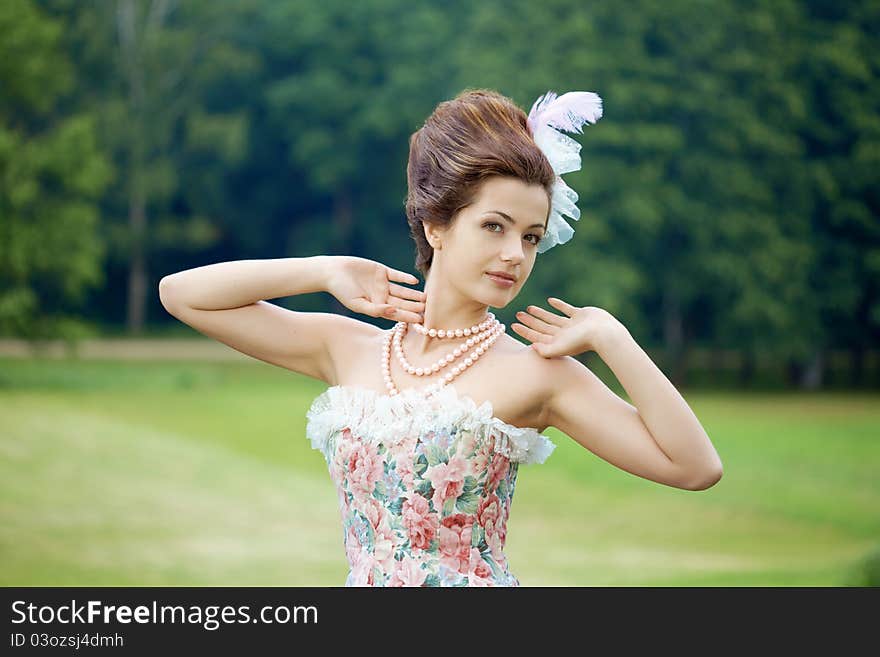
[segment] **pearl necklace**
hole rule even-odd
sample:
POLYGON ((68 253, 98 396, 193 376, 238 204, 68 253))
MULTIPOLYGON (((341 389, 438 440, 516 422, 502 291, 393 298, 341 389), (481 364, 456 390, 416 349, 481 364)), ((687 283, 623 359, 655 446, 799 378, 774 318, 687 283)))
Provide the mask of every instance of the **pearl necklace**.
POLYGON ((391 379, 390 368, 392 342, 400 364, 404 370, 417 376, 424 376, 435 373, 445 367, 464 354, 468 348, 482 342, 461 363, 452 368, 450 372, 442 376, 440 381, 425 388, 427 394, 431 395, 450 382, 462 372, 473 365, 495 342, 501 334, 505 332, 506 326, 497 320, 493 313, 488 313, 487 320, 470 328, 462 329, 427 329, 421 324, 414 324, 416 331, 431 337, 448 338, 470 336, 466 341, 429 367, 413 367, 405 358, 402 348, 402 339, 408 329, 408 322, 398 322, 384 339, 382 349, 382 371, 388 393, 393 396, 400 393, 391 379))

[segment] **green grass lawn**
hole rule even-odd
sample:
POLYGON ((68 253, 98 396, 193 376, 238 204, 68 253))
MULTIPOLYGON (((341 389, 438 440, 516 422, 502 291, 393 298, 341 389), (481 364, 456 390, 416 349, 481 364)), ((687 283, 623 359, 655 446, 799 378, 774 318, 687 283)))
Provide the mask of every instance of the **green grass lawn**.
MULTIPOLYGON (((0 358, 0 557, 3 585, 195 585, 342 586, 347 572, 337 500, 323 460, 305 438, 306 409, 326 384, 258 362, 191 363, 52 360, 0 358)), ((524 586, 849 585, 866 583, 867 561, 880 547, 880 396, 873 394, 752 394, 683 392, 721 454, 726 474, 716 486, 701 492, 677 490, 619 471, 553 428, 545 432, 559 447, 544 464, 521 467, 508 528, 507 552, 511 568, 524 586)))

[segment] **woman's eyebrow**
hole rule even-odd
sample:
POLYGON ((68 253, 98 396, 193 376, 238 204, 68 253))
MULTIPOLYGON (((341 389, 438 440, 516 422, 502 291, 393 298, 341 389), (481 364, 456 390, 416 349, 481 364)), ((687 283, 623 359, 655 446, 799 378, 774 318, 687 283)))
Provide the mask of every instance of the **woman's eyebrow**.
MULTIPOLYGON (((509 215, 501 211, 495 210, 490 210, 484 214, 494 213, 500 215, 510 223, 515 225, 516 223, 509 215)), ((537 227, 544 228, 544 223, 535 223, 528 227, 530 228, 537 227)))

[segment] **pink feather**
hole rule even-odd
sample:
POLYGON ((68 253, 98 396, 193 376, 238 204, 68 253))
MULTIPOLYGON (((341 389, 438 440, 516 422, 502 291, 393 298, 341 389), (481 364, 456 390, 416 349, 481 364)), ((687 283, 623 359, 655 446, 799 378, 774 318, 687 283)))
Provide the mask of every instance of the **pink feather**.
POLYGON ((580 91, 566 93, 558 97, 555 92, 550 91, 536 100, 529 113, 527 123, 533 135, 541 125, 549 125, 562 131, 581 133, 584 122, 595 123, 602 115, 603 111, 601 98, 596 93, 580 91))

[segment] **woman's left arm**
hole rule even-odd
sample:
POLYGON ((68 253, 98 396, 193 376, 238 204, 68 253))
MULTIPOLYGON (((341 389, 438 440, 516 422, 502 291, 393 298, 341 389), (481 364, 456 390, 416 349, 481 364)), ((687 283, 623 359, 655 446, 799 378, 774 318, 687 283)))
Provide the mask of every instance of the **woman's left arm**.
POLYGON ((594 307, 579 308, 552 297, 550 303, 565 314, 561 316, 534 306, 516 316, 523 323, 511 325, 517 333, 530 340, 535 351, 551 361, 548 369, 550 390, 545 407, 547 424, 556 427, 605 460, 636 475, 669 485, 690 490, 703 490, 719 482, 723 472, 721 461, 707 434, 683 397, 633 338, 625 326, 605 310, 594 307), (610 368, 635 404, 630 404, 612 392, 591 370, 571 356, 594 350, 610 368))

